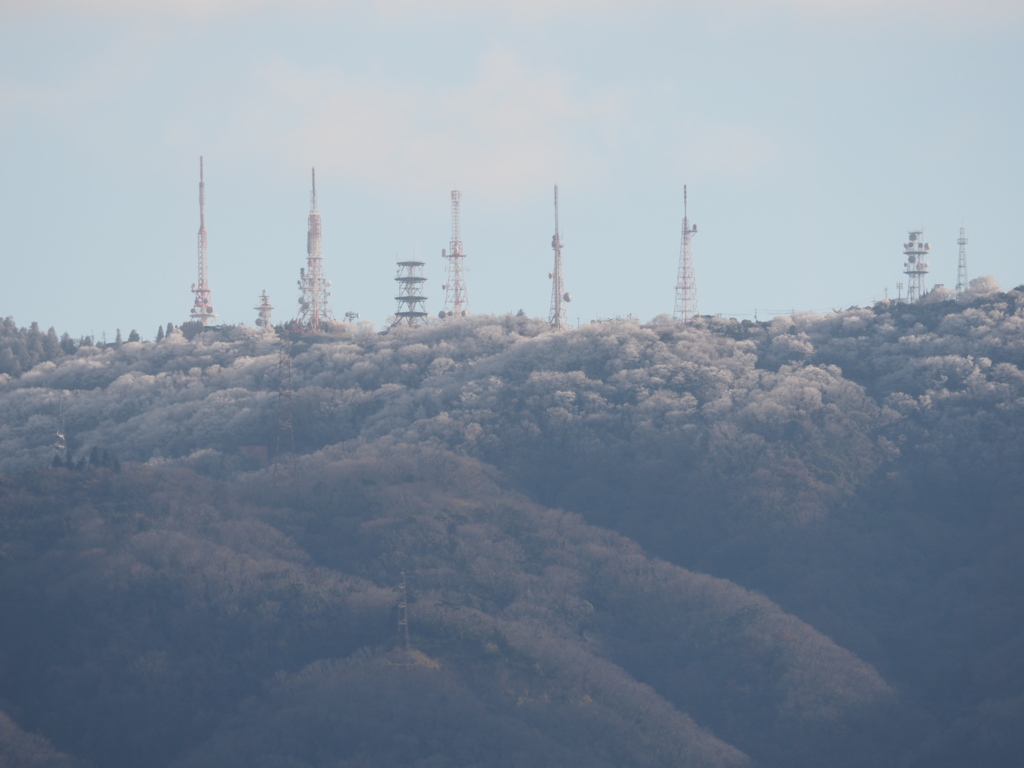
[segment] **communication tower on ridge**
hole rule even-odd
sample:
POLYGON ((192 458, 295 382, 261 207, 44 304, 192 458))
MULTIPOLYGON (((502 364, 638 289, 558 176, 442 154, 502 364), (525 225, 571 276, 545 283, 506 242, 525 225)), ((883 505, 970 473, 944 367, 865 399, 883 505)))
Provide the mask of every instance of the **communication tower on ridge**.
POLYGON ((198 233, 198 282, 192 285, 191 290, 195 295, 193 306, 190 313, 190 320, 200 322, 204 327, 217 318, 212 303, 211 292, 208 282, 208 267, 207 234, 205 226, 205 186, 203 172, 203 158, 201 155, 200 162, 199 201, 200 211, 200 225, 198 233))
POLYGON ((568 321, 566 304, 572 300, 572 295, 564 290, 561 252, 563 245, 560 237, 559 228, 558 203, 558 185, 554 186, 555 231, 552 240, 552 247, 554 254, 554 265, 553 270, 549 275, 552 281, 552 290, 549 320, 550 327, 557 331, 570 328, 568 321))
POLYGON ((427 316, 424 306, 427 297, 423 295, 423 289, 426 279, 421 272, 425 262, 417 260, 407 260, 397 262, 398 269, 395 279, 399 286, 398 294, 395 298, 398 303, 392 328, 403 323, 411 327, 422 324, 427 316))
POLYGON ((468 312, 468 298, 464 273, 463 261, 466 255, 463 250, 463 246, 461 238, 460 207, 461 192, 454 189, 451 193, 451 239, 448 251, 442 250, 442 257, 447 259, 447 282, 442 287, 445 291, 444 309, 439 313, 439 318, 465 316, 468 312))
POLYGON ((965 229, 961 226, 958 241, 959 249, 958 267, 956 289, 957 298, 960 299, 969 286, 966 255, 966 247, 968 240, 965 234, 965 229))
POLYGON ((271 320, 271 313, 273 308, 266 290, 264 290, 259 298, 260 304, 255 308, 259 314, 256 320, 256 326, 261 328, 266 332, 272 332, 273 328, 271 320))
POLYGON ((684 184, 684 213, 679 260, 678 265, 673 320, 685 323, 699 315, 699 307, 697 287, 692 257, 691 242, 692 238, 697 232, 697 226, 689 224, 687 209, 687 188, 684 184))
POLYGON ((904 246, 904 253, 907 259, 904 265, 904 272, 908 277, 907 292, 907 303, 913 303, 923 297, 926 292, 924 281, 924 277, 929 271, 929 264, 923 260, 930 250, 930 244, 923 241, 923 230, 911 230, 909 234, 909 240, 904 246))
POLYGON ((331 283, 324 278, 322 266, 321 239, 321 219, 317 204, 314 167, 312 171, 312 185, 310 209, 307 234, 307 266, 301 270, 298 285, 300 292, 299 305, 300 311, 292 326, 301 333, 323 333, 329 330, 335 321, 329 303, 331 283))

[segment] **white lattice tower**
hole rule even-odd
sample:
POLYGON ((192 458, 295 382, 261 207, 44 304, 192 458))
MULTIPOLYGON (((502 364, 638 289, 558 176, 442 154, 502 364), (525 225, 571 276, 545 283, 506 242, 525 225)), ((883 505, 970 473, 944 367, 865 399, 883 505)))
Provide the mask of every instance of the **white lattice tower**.
POLYGON ((560 237, 559 224, 558 187, 556 184, 554 190, 555 229, 552 239, 552 247, 554 255, 554 263, 553 270, 549 275, 552 281, 552 290, 549 317, 549 324, 553 330, 562 330, 570 328, 567 313, 567 304, 572 298, 571 294, 567 293, 564 288, 562 261, 561 253, 563 245, 560 237))
POLYGON ((414 326, 424 323, 427 315, 424 304, 427 298, 423 293, 425 278, 422 272, 425 262, 417 260, 398 261, 395 280, 398 284, 398 294, 395 298, 398 304, 392 326, 403 324, 414 326))
POLYGON ((959 248, 959 252, 957 278, 956 289, 958 299, 967 291, 969 284, 967 268, 966 247, 968 240, 965 233, 965 229, 961 226, 959 237, 957 241, 959 248))
POLYGON ((929 264, 923 260, 930 250, 930 244, 923 241, 923 230, 911 230, 908 241, 904 246, 904 253, 907 259, 904 264, 904 272, 908 277, 907 292, 907 302, 912 304, 921 298, 926 292, 924 278, 929 271, 929 264))
POLYGON ((696 224, 690 225, 688 218, 687 202, 687 188, 684 184, 684 213, 675 294, 675 301, 673 315, 674 320, 678 322, 688 322, 699 315, 699 305, 697 287, 692 255, 691 241, 697 230, 696 224))
POLYGON ((190 320, 199 322, 206 326, 218 317, 213 309, 211 291, 208 280, 208 251, 207 232, 205 226, 205 187, 203 171, 203 159, 201 155, 200 162, 199 201, 200 211, 200 224, 198 234, 198 282, 193 284, 191 290, 195 294, 193 307, 190 312, 190 320))
POLYGON ((271 314, 273 307, 265 289, 259 297, 260 304, 254 308, 258 311, 258 316, 255 324, 266 332, 273 332, 273 327, 271 319, 271 314))
POLYGON ((465 258, 461 236, 461 225, 460 208, 461 192, 454 189, 451 193, 451 238, 448 250, 442 250, 442 255, 447 261, 446 284, 442 286, 445 291, 445 303, 440 317, 464 317, 469 311, 468 299, 463 262, 465 258))
POLYGON ((300 290, 299 307, 299 314, 295 322, 298 330, 304 333, 322 333, 330 329, 335 320, 330 308, 329 298, 331 284, 325 278, 323 272, 323 260, 321 248, 321 217, 318 209, 314 168, 312 172, 312 185, 310 209, 307 230, 307 266, 301 270, 298 285, 300 290))

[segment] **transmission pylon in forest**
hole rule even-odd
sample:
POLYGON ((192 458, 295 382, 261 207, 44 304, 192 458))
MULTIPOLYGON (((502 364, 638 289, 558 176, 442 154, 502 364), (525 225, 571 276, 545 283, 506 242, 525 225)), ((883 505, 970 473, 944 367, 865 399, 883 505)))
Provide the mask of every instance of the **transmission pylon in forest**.
POLYGON ((54 458, 52 463, 55 465, 66 465, 68 451, 67 447, 65 418, 63 411, 63 391, 58 391, 58 412, 56 420, 56 424, 55 437, 53 446, 54 450, 54 458))
POLYGON ((295 457, 295 442, 293 420, 292 395, 292 369, 291 346, 289 342, 282 340, 279 350, 278 371, 279 388, 277 406, 277 431, 273 473, 276 478, 283 461, 287 461, 286 471, 290 475, 294 474, 295 457), (282 459, 282 449, 287 451, 287 457, 282 459))
POLYGON ((687 205, 687 188, 684 184, 684 212, 679 259, 678 264, 673 317, 675 321, 685 323, 699 316, 699 306, 697 285, 693 263, 691 243, 692 238, 697 232, 697 226, 689 224, 687 205))
POLYGON ((198 322, 204 326, 208 325, 217 318, 212 303, 212 295, 208 280, 208 249, 207 232, 205 226, 205 187, 203 171, 203 159, 201 155, 200 162, 199 201, 200 211, 200 224, 198 234, 198 282, 193 284, 191 290, 195 295, 193 306, 190 313, 190 320, 198 322))
POLYGON ((468 299, 463 262, 466 256, 461 239, 461 219, 460 208, 461 192, 454 189, 451 193, 451 238, 448 250, 442 249, 442 257, 447 259, 447 281, 442 287, 445 291, 444 307, 439 314, 439 318, 465 316, 469 310, 468 299))
POLYGON ((411 646, 409 633, 408 610, 408 606, 406 580, 406 575, 403 570, 400 575, 398 607, 398 640, 400 648, 407 653, 411 650, 411 646))
POLYGON ((301 333, 323 333, 332 329, 335 319, 331 311, 329 301, 331 283, 325 279, 323 272, 323 264, 321 234, 321 217, 318 209, 314 167, 312 171, 312 187, 307 229, 307 266, 301 269, 298 284, 300 291, 299 305, 300 311, 293 324, 294 328, 301 333))
POLYGON ((958 301, 962 300, 969 286, 967 267, 966 247, 968 240, 965 233, 965 229, 961 226, 959 237, 957 241, 959 247, 958 270, 957 274, 956 293, 958 301))
POLYGON ((549 274, 552 284, 551 300, 549 314, 549 323, 552 329, 558 331, 570 328, 568 320, 566 304, 572 300, 572 295, 565 291, 563 278, 562 251, 563 244, 560 237, 559 220, 558 186, 554 185, 554 194, 555 231, 551 242, 554 255, 554 262, 553 271, 549 274))

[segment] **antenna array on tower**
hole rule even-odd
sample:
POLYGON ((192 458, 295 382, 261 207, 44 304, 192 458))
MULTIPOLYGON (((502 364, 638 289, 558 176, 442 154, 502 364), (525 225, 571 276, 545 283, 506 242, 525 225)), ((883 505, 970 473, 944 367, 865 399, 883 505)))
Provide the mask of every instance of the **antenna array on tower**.
POLYGON ((321 247, 321 218, 318 210, 314 167, 312 171, 312 185, 310 209, 307 233, 307 266, 300 270, 300 278, 298 284, 300 291, 299 305, 300 309, 299 314, 293 324, 300 333, 323 333, 330 330, 335 320, 331 311, 329 301, 331 283, 324 278, 321 247))
POLYGON ((439 313, 439 318, 465 316, 468 312, 468 299, 463 264, 466 255, 463 250, 461 235, 460 206, 461 192, 454 189, 451 193, 451 238, 448 251, 442 250, 442 257, 447 258, 447 282, 442 287, 445 291, 444 309, 439 313))
POLYGON ((190 313, 190 320, 200 322, 204 327, 217 317, 212 304, 211 291, 208 282, 208 269, 207 234, 205 226, 205 186, 203 172, 203 159, 201 155, 200 162, 199 201, 200 209, 200 225, 198 233, 198 282, 193 284, 191 290, 195 295, 193 306, 190 313))
POLYGON ((570 328, 568 321, 566 304, 572 300, 572 295, 564 290, 561 251, 563 246, 560 236, 559 225, 558 187, 556 184, 554 190, 555 231, 552 240, 552 247, 554 254, 554 265, 553 270, 549 275, 552 281, 552 290, 549 317, 549 324, 553 330, 562 330, 570 328))
POLYGON ((686 323, 699 315, 699 306, 696 280, 692 256, 691 243, 692 237, 698 232, 695 224, 691 226, 688 219, 687 204, 687 188, 684 184, 684 213, 680 251, 677 274, 673 319, 678 322, 686 323))
POLYGON ((924 277, 929 271, 929 264, 923 260, 930 250, 930 244, 923 241, 923 230, 911 230, 909 234, 909 240, 904 246, 904 253, 908 260, 904 264, 904 272, 908 277, 907 290, 907 303, 913 303, 923 297, 926 292, 924 281, 924 277))
POLYGON ((256 320, 256 326, 261 328, 266 332, 273 332, 273 326, 271 320, 271 313, 273 308, 266 290, 264 290, 259 298, 260 302, 258 306, 254 308, 259 312, 258 316, 256 320))

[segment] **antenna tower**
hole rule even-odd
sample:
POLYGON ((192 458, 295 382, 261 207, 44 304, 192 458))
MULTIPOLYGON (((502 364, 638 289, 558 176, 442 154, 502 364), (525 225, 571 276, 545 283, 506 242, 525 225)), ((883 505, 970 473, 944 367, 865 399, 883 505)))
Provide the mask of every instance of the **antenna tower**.
POLYGON ((258 311, 259 315, 256 321, 256 326, 261 328, 266 332, 273 332, 273 326, 271 320, 271 313, 273 308, 266 290, 264 290, 259 298, 260 304, 253 308, 258 311))
POLYGON ((959 249, 958 270, 957 274, 956 293, 958 299, 962 299, 963 295, 968 289, 968 277, 966 255, 966 247, 968 240, 965 234, 965 229, 961 226, 958 241, 959 249))
POLYGON ((923 242, 923 230, 911 230, 909 234, 909 240, 904 246, 904 253, 907 259, 904 265, 904 272, 908 277, 907 292, 907 303, 914 303, 925 295, 924 277, 929 271, 929 264, 923 260, 930 250, 930 244, 923 242))
POLYGON ((409 635, 408 621, 406 575, 402 570, 399 586, 398 619, 398 637, 401 648, 406 652, 410 651, 411 646, 409 635))
POLYGON ((398 294, 395 298, 398 303, 392 328, 403 323, 411 327, 424 323, 427 316, 424 306, 427 297, 423 295, 423 289, 426 279, 421 272, 425 262, 417 260, 398 261, 398 269, 395 279, 398 284, 398 294))
POLYGON ((687 188, 684 184, 684 213, 679 260, 678 265, 673 319, 678 322, 686 323, 699 315, 699 306, 697 288, 692 256, 691 241, 697 230, 697 226, 689 224, 687 208, 687 188))
POLYGON ((572 300, 572 295, 564 290, 561 252, 563 245, 560 237, 559 226, 558 201, 558 186, 554 186, 555 231, 552 240, 552 247, 554 254, 554 265, 553 270, 549 275, 552 281, 552 291, 549 318, 549 323, 552 329, 558 331, 570 328, 568 321, 566 304, 572 300))
POLYGON ((463 250, 461 235, 460 206, 461 192, 457 190, 451 190, 451 238, 448 250, 442 250, 442 257, 447 258, 447 283, 441 287, 446 291, 443 311, 438 314, 440 318, 465 316, 468 312, 468 298, 464 273, 463 261, 466 255, 463 250))
POLYGON ((321 237, 321 219, 317 204, 314 167, 312 171, 312 185, 310 209, 307 233, 307 266, 301 270, 298 285, 300 291, 299 314, 293 324, 300 333, 323 333, 329 330, 335 321, 329 305, 331 283, 324 278, 322 266, 321 237))
POLYGON ((203 158, 201 155, 200 162, 199 201, 200 213, 200 225, 198 233, 198 282, 192 285, 191 290, 195 295, 193 308, 190 313, 190 320, 200 322, 204 327, 217 318, 212 303, 211 291, 208 281, 208 251, 207 232, 205 226, 205 186, 203 172, 203 158))

